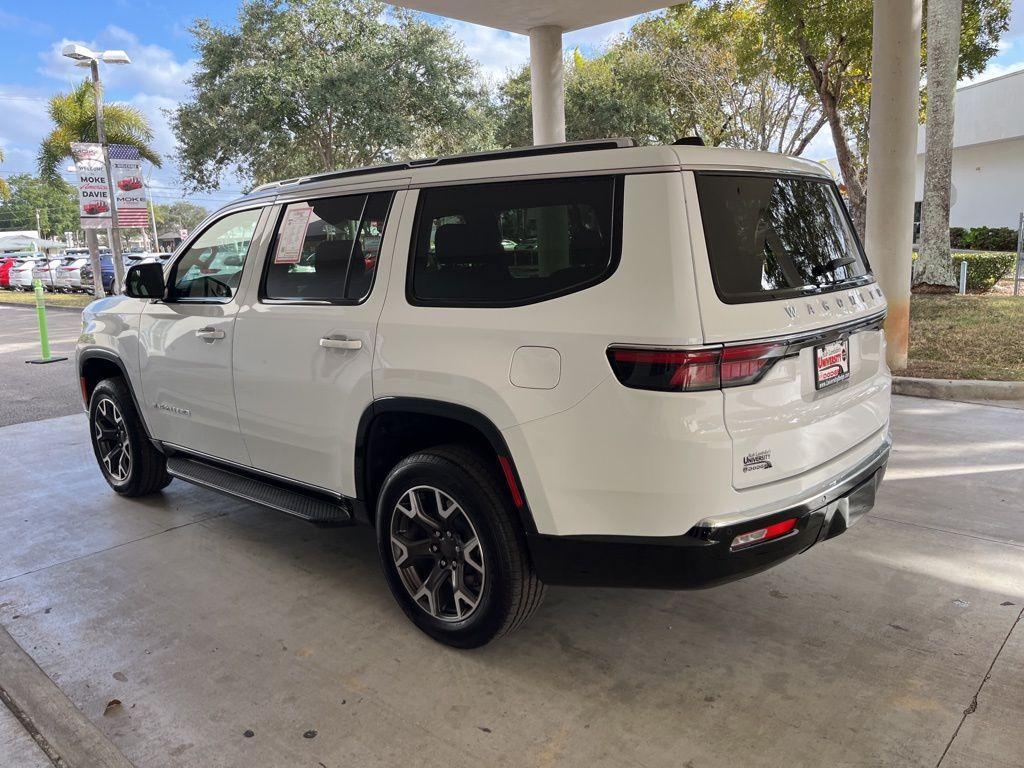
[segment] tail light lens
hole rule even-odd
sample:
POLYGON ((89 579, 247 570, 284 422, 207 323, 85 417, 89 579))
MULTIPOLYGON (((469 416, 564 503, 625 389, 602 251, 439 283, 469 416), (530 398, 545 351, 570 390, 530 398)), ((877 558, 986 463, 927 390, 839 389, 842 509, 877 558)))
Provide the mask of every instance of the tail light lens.
POLYGON ((790 354, 788 344, 761 343, 730 347, 694 350, 678 350, 615 346, 609 348, 607 353, 610 364, 620 383, 631 388, 673 392, 700 391, 752 384, 760 380, 776 361, 790 354))
POLYGON ((735 550, 785 536, 795 529, 797 522, 797 518, 792 518, 734 537, 730 549, 735 550))

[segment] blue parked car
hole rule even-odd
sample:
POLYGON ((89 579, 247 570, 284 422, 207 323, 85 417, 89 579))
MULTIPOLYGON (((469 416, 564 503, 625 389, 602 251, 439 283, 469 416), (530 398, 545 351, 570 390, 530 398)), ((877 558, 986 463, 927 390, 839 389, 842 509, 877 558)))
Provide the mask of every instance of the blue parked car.
MULTIPOLYGON (((110 293, 113 287, 115 277, 115 273, 112 255, 109 251, 100 253, 100 261, 102 277, 102 284, 105 292, 110 293)), ((91 263, 83 266, 80 273, 83 287, 91 292, 93 284, 93 276, 91 263)))

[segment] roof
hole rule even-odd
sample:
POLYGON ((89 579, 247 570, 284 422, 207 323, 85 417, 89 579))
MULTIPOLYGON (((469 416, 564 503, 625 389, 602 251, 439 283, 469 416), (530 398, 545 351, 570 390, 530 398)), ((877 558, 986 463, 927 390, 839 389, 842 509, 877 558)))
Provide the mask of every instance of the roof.
POLYGON ((14 236, 0 237, 0 251, 8 251, 10 252, 30 249, 34 250, 57 249, 63 249, 68 246, 65 242, 20 235, 14 235, 14 236))
MULTIPOLYGON (((954 119, 954 148, 1018 139, 1024 138, 1024 109, 1020 108, 1024 100, 1024 69, 984 81, 963 86, 957 89, 954 119)), ((918 133, 918 154, 923 154, 926 144, 926 125, 920 125, 918 133)))
POLYGON ((672 4, 663 0, 547 0, 389 0, 392 4, 432 14, 523 34, 535 27, 551 25, 570 31, 611 21, 662 8, 672 4))
POLYGON ((833 178, 826 166, 805 159, 767 152, 697 146, 662 145, 637 147, 628 139, 610 139, 471 154, 323 173, 262 185, 240 200, 247 201, 277 197, 283 200, 300 199, 323 190, 333 190, 343 184, 348 188, 391 186, 415 186, 478 182, 525 176, 579 175, 584 173, 647 170, 709 169, 732 170, 777 170, 833 178), (544 150, 558 146, 562 150, 550 154, 544 150))

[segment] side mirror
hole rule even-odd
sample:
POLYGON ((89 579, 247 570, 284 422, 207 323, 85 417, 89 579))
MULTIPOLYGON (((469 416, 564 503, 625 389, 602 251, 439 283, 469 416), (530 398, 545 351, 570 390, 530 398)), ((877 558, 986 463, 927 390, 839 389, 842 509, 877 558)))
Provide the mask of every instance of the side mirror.
POLYGON ((133 298, 148 299, 163 299, 165 292, 165 281, 163 271, 163 265, 159 263, 142 263, 129 268, 126 278, 125 295, 133 298))

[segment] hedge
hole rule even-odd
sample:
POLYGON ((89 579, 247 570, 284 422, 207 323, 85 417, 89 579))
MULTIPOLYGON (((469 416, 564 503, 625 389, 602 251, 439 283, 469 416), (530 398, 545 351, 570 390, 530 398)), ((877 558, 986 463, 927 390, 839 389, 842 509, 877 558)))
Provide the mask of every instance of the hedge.
MULTIPOLYGON (((996 282, 1011 273, 1016 261, 1016 253, 961 253, 952 255, 952 262, 954 275, 959 281, 960 261, 968 262, 967 277, 967 290, 975 292, 987 292, 994 286, 996 282)), ((915 252, 912 257, 915 261, 919 255, 915 252)))
POLYGON ((960 227, 950 227, 950 246, 957 249, 968 249, 988 251, 1015 251, 1017 247, 1017 232, 1013 229, 1006 227, 991 228, 982 226, 967 229, 960 227))

